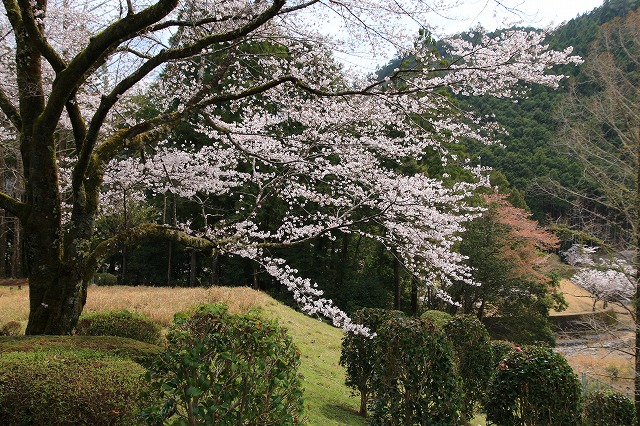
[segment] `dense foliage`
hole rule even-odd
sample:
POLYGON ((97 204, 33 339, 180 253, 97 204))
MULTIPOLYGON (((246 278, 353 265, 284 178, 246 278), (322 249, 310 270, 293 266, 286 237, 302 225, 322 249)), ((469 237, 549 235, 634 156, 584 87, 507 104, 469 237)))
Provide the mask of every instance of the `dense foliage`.
POLYGON ((275 321, 267 320, 255 313, 241 314, 229 314, 225 305, 202 305, 193 312, 176 314, 173 324, 167 336, 168 342, 166 350, 149 370, 148 377, 160 403, 146 409, 144 413, 145 420, 153 424, 161 424, 166 421, 183 423, 188 425, 209 424, 233 426, 246 425, 293 425, 302 421, 302 389, 298 373, 299 353, 286 333, 275 321))
POLYGON ((398 426, 413 425, 433 425, 454 424, 459 420, 461 407, 460 388, 460 380, 457 374, 455 357, 452 345, 443 332, 438 327, 426 320, 419 318, 392 317, 379 326, 377 343, 378 357, 374 367, 372 386, 374 395, 372 400, 370 424, 398 426))
POLYGON ((515 425, 534 426, 581 425, 581 384, 565 358, 546 347, 529 346, 512 350, 500 364, 489 386, 488 397, 485 407, 488 420, 499 426, 511 426, 515 425))
POLYGON ((453 345, 458 372, 462 383, 462 407, 461 411, 464 419, 469 420, 473 418, 476 411, 485 401, 487 388, 494 369, 492 351, 489 334, 483 324, 475 317, 467 315, 460 315, 454 317, 443 326, 446 335, 453 345))
POLYGON ((111 336, 124 337, 133 339, 152 344, 159 344, 162 339, 161 326, 150 319, 140 314, 136 314, 128 311, 115 311, 113 312, 100 312, 83 315, 80 319, 76 328, 76 335, 99 336, 111 336))
POLYGON ((633 401, 621 394, 610 390, 592 392, 587 394, 583 403, 583 426, 619 426, 634 425, 637 423, 635 407, 633 401))
MULTIPOLYGON (((360 394, 360 406, 359 413, 366 416, 369 400, 375 390, 373 386, 373 378, 375 365, 379 360, 380 354, 379 343, 379 336, 371 337, 353 333, 345 333, 342 344, 340 363, 345 369, 346 375, 345 384, 360 394)), ((352 317, 354 321, 367 327, 371 333, 376 333, 383 324, 392 318, 402 318, 403 314, 398 311, 370 308, 364 308, 355 312, 352 317)))
POLYGON ((130 426, 137 423, 137 415, 146 403, 140 395, 147 386, 144 380, 144 369, 138 364, 128 360, 106 356, 97 351, 77 350, 58 351, 44 350, 33 352, 11 352, 2 354, 0 358, 0 418, 5 425, 44 425, 77 426, 130 426))

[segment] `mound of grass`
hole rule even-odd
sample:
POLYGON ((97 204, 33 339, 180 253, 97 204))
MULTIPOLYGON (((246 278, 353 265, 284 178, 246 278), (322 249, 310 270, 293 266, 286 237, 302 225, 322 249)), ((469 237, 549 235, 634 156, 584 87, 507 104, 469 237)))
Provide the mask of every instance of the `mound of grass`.
POLYGON ((72 352, 84 350, 88 352, 93 352, 133 361, 143 366, 149 366, 159 356, 163 349, 159 346, 138 341, 133 339, 109 336, 2 336, 0 340, 0 356, 13 352, 24 352, 28 353, 43 352, 49 353, 72 352))

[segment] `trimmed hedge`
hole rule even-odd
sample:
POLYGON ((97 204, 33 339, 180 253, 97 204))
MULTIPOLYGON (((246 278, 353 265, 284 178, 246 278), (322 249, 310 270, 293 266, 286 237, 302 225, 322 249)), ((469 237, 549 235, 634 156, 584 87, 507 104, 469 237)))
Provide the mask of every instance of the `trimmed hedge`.
MULTIPOLYGON (((378 348, 379 344, 377 338, 372 338, 357 334, 348 332, 343 336, 341 355, 339 364, 346 369, 345 385, 360 394, 360 407, 359 412, 362 416, 367 414, 367 407, 373 392, 372 385, 374 366, 380 356, 378 348)), ((352 319, 355 323, 365 325, 372 333, 376 333, 379 327, 387 321, 395 317, 405 317, 401 311, 389 310, 374 308, 363 308, 353 314, 352 319)))
POLYGON ((636 412, 633 401, 622 394, 609 390, 587 393, 583 406, 583 426, 625 426, 637 424, 636 412))
POLYGON ((455 315, 444 326, 444 331, 453 346, 459 374, 462 380, 462 413, 464 421, 472 419, 477 409, 481 407, 485 401, 488 384, 494 370, 493 357, 489 334, 484 325, 475 316, 467 315, 455 315))
POLYGON ((17 352, 5 353, 0 358, 0 418, 7 426, 38 425, 75 426, 113 426, 117 425, 130 426, 136 423, 136 416, 145 403, 140 396, 140 392, 146 385, 143 377, 145 369, 133 361, 107 356, 98 352, 83 350, 82 352, 60 351, 43 351, 24 353, 17 352))
POLYGON ((129 312, 130 311, 110 311, 87 314, 80 317, 76 330, 76 335, 99 336, 111 336, 124 337, 133 339, 152 344, 159 344, 162 340, 161 327, 150 319, 142 315, 129 312))
POLYGON ((510 352, 500 364, 489 386, 486 408, 487 420, 499 426, 525 425, 548 426, 579 426, 581 422, 581 386, 579 380, 566 360, 560 355, 553 352, 551 348, 532 346, 517 348, 510 352))
POLYGON ((457 374, 453 347, 443 331, 431 322, 421 318, 411 318, 393 317, 380 325, 377 330, 376 349, 377 360, 374 364, 374 372, 372 380, 373 399, 371 405, 371 417, 368 424, 379 426, 439 425, 454 425, 459 423, 461 404, 460 380, 457 374))

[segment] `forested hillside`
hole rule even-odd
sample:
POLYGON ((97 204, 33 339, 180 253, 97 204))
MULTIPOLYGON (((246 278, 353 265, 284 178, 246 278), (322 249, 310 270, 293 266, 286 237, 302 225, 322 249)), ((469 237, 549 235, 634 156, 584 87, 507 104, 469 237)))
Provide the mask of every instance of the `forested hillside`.
MULTIPOLYGON (((559 67, 563 73, 572 76, 562 83, 560 90, 553 90, 540 86, 533 87, 526 98, 518 101, 485 97, 460 98, 461 105, 484 114, 495 114, 497 120, 507 132, 502 138, 503 146, 484 146, 473 144, 469 146, 470 155, 483 164, 495 168, 504 174, 513 187, 523 192, 527 204, 537 219, 542 220, 549 216, 555 219, 570 214, 570 206, 539 188, 550 178, 572 188, 580 185, 583 174, 579 165, 558 146, 558 110, 562 101, 566 98, 568 87, 577 82, 584 83, 585 78, 581 67, 559 67)), ((640 0, 609 0, 591 12, 575 18, 557 28, 549 38, 548 43, 559 50, 573 45, 574 52, 584 58, 588 56, 591 45, 601 25, 640 7, 640 0)))

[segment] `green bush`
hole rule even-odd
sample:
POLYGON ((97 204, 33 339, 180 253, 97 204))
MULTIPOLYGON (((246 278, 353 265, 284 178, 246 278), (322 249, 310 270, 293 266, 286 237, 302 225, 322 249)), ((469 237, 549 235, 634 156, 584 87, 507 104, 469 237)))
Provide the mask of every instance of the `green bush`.
POLYGON ((491 340, 490 345, 492 353, 492 365, 493 369, 497 369, 498 366, 503 362, 510 352, 514 350, 517 347, 511 342, 503 340, 491 340))
POLYGON ((553 352, 551 348, 532 346, 514 350, 498 365, 498 369, 489 386, 488 399, 486 406, 487 420, 499 426, 525 425, 546 426, 568 426, 580 424, 581 389, 580 382, 565 359, 560 355, 553 352))
POLYGON ((460 412, 460 384, 456 369, 453 347, 441 329, 429 321, 419 318, 392 317, 378 327, 377 354, 372 382, 374 396, 371 406, 370 424, 375 425, 401 426, 414 425, 452 425, 458 423, 460 412))
POLYGON ((109 273, 96 273, 94 276, 94 282, 96 285, 103 286, 114 286, 118 284, 118 281, 117 276, 109 273))
POLYGON ((622 394, 609 390, 587 393, 583 406, 583 426, 625 426, 637 424, 636 412, 633 401, 622 394))
POLYGON ((437 310, 427 310, 420 316, 424 319, 431 320, 436 326, 442 327, 453 318, 449 313, 437 310))
POLYGON ((41 351, 28 353, 13 352, 3 354, 0 358, 0 417, 5 425, 12 426, 31 425, 82 426, 120 425, 129 426, 136 423, 136 417, 144 403, 140 396, 140 390, 146 386, 143 367, 131 361, 112 357, 107 357, 95 351, 72 352, 58 351, 41 351))
MULTIPOLYGON (((367 415, 367 406, 370 398, 374 365, 378 358, 377 339, 353 333, 345 333, 342 342, 342 349, 339 363, 346 369, 345 385, 360 393, 360 415, 367 415)), ((355 312, 352 316, 353 322, 367 326, 372 333, 376 333, 381 324, 393 317, 404 317, 403 312, 373 308, 364 308, 355 312)))
POLYGON ((23 327, 21 323, 17 321, 9 321, 0 328, 0 336, 18 336, 23 334, 23 327))
POLYGON ((161 327, 156 323, 140 314, 135 314, 128 311, 116 311, 114 312, 102 312, 89 314, 81 316, 76 329, 76 335, 103 336, 110 336, 125 337, 152 344, 157 344, 162 340, 161 327))
POLYGON ((274 321, 266 320, 255 313, 233 315, 228 313, 225 305, 203 305, 191 314, 176 314, 173 324, 167 336, 168 346, 158 362, 153 365, 147 376, 161 404, 154 404, 144 411, 143 418, 151 424, 204 424, 221 426, 260 425, 291 425, 299 423, 302 412, 302 388, 297 371, 299 366, 299 353, 284 329, 274 321))
POLYGON ((481 407, 485 400, 487 388, 494 369, 492 351, 489 334, 484 326, 476 317, 468 315, 460 315, 454 317, 444 325, 444 330, 454 349, 459 374, 462 380, 462 415, 464 420, 472 420, 477 408, 481 407))

